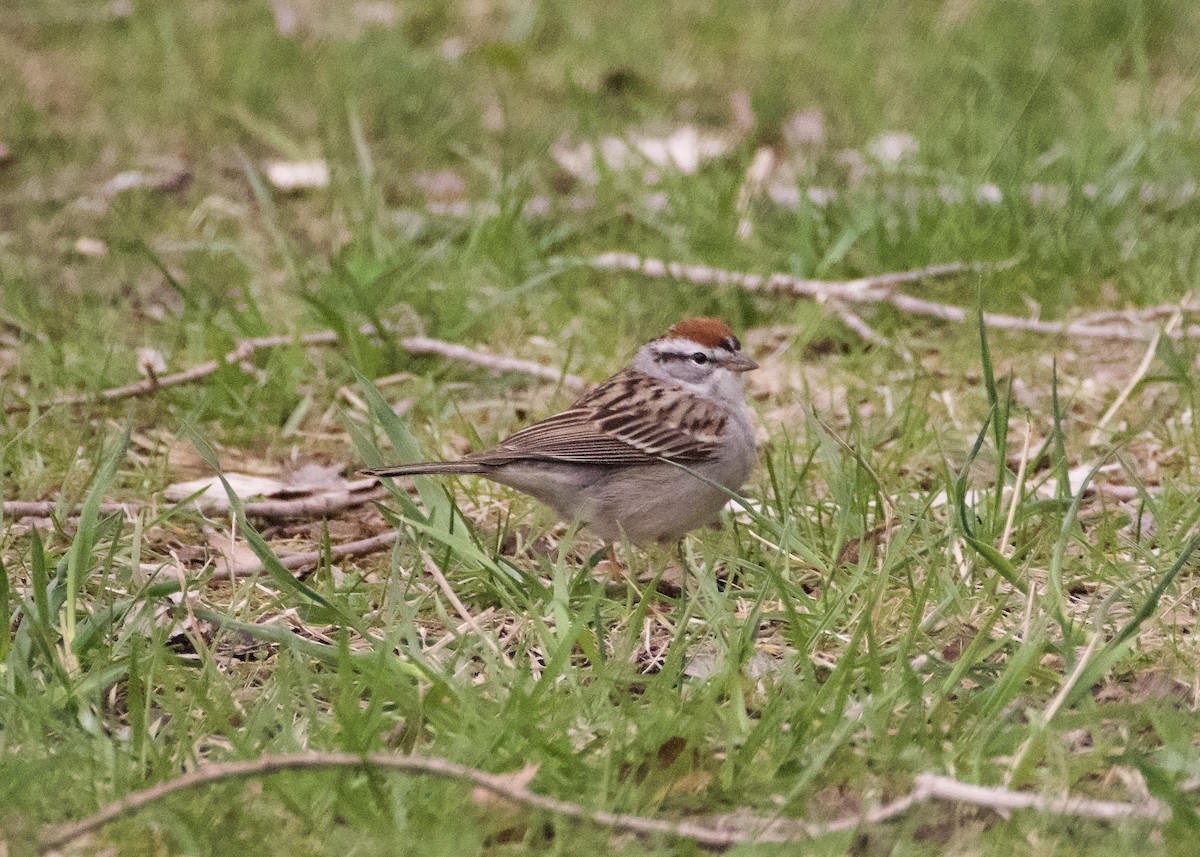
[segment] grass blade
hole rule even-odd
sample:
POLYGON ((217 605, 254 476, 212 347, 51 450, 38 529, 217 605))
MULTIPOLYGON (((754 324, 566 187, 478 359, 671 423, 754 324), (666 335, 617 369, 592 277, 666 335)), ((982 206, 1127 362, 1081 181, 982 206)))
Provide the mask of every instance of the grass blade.
MULTIPOLYGON (((358 381, 371 415, 382 427, 400 460, 409 462, 423 460, 419 445, 403 421, 392 409, 374 384, 355 369, 355 376, 358 381)), ((427 520, 431 523, 437 521, 448 532, 453 532, 458 526, 466 528, 466 523, 455 512, 449 499, 437 483, 426 477, 414 477, 413 482, 428 513, 427 520)))
POLYGON ((124 459, 131 437, 131 427, 127 426, 103 456, 102 462, 81 510, 76 534, 67 555, 66 601, 63 628, 63 643, 67 651, 72 650, 76 629, 76 607, 83 578, 90 569, 95 545, 101 501, 115 478, 118 467, 124 459))
POLYGON ((7 569, 0 555, 0 624, 0 662, 5 661, 11 648, 12 640, 12 618, 11 589, 7 569))
POLYGON ((220 462, 212 448, 190 424, 185 424, 180 432, 191 441, 201 457, 216 473, 225 491, 237 521, 240 532, 261 562, 266 573, 280 586, 332 611, 346 624, 360 631, 360 620, 329 600, 297 578, 294 573, 285 567, 246 516, 243 503, 221 472, 220 462))

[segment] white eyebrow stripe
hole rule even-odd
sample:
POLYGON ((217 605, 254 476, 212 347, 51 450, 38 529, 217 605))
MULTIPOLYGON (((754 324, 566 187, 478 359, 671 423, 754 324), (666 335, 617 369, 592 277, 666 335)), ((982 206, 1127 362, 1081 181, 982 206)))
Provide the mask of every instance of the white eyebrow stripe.
POLYGON ((660 341, 657 351, 662 354, 689 356, 699 351, 710 355, 719 350, 730 350, 719 346, 714 348, 689 340, 674 339, 670 340, 660 341))

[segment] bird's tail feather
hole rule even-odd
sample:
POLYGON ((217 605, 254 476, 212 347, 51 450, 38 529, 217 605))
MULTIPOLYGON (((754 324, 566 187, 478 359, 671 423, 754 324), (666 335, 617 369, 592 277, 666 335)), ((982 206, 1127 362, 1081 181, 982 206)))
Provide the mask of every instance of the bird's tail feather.
POLYGON ((365 475, 382 478, 389 477, 436 474, 473 475, 486 474, 490 469, 487 465, 466 461, 451 461, 449 462, 424 462, 393 465, 380 468, 368 469, 359 471, 365 475))

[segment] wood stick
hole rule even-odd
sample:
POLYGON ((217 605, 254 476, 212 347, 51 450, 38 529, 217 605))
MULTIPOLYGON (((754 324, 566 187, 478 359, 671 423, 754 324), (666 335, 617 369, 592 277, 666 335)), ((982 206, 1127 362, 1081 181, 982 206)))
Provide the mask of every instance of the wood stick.
POLYGON ((399 344, 410 353, 437 355, 448 359, 477 365, 491 370, 524 374, 554 383, 559 383, 574 391, 581 391, 588 387, 588 381, 580 376, 564 373, 560 369, 524 359, 498 355, 457 344, 420 336, 400 338, 399 344))
MULTIPOLYGON (((344 491, 288 500, 269 500, 243 503, 247 517, 263 520, 283 520, 328 517, 350 508, 357 507, 389 496, 386 489, 377 487, 368 490, 344 491)), ((17 518, 28 517, 51 517, 57 509, 57 502, 52 500, 38 501, 12 501, 3 501, 3 513, 5 517, 17 518)), ((210 496, 206 494, 190 501, 188 507, 203 513, 228 512, 230 507, 226 496, 210 496)), ((145 501, 107 502, 100 504, 100 514, 129 513, 156 505, 145 501)), ((68 516, 79 515, 80 507, 69 509, 68 516)), ((171 504, 158 504, 169 508, 171 504)))
MULTIPOLYGON (((781 293, 823 301, 838 300, 848 303, 889 304, 904 313, 955 323, 974 320, 974 312, 961 307, 911 296, 898 290, 900 285, 922 280, 982 271, 989 267, 979 264, 947 263, 910 271, 888 273, 846 281, 825 281, 800 278, 780 273, 765 275, 664 261, 625 253, 608 253, 591 259, 588 266, 602 270, 630 271, 657 278, 672 278, 700 285, 733 285, 751 292, 781 293)), ((992 328, 1092 339, 1127 341, 1147 341, 1155 334, 1156 327, 1128 322, 1107 322, 1085 318, 1069 321, 1054 321, 984 312, 984 324, 992 328)), ((1200 325, 1188 325, 1165 334, 1175 339, 1200 337, 1200 325)))
MULTIPOLYGON (((90 394, 68 394, 55 397, 45 407, 72 406, 153 395, 165 387, 194 383, 228 365, 240 366, 259 350, 289 345, 328 346, 336 344, 338 339, 335 331, 328 330, 296 336, 286 335, 240 339, 235 348, 219 359, 206 361, 177 373, 151 376, 140 381, 90 394)), ((562 384, 571 390, 580 391, 588 385, 585 379, 533 361, 496 354, 423 336, 410 336, 397 339, 399 346, 410 354, 439 356, 451 360, 472 364, 495 371, 519 373, 562 384)), ((29 411, 31 405, 27 402, 14 402, 6 405, 6 413, 29 411)), ((358 328, 363 335, 379 334, 374 325, 368 324, 358 328)))
MULTIPOLYGON (((390 546, 398 537, 398 531, 393 530, 375 536, 351 542, 331 546, 328 552, 329 558, 334 559, 362 556, 378 552, 390 546)), ((326 555, 326 551, 318 550, 279 557, 281 564, 291 570, 306 570, 319 564, 326 555)), ((251 565, 239 566, 230 569, 226 572, 213 575, 209 580, 210 586, 261 572, 264 568, 260 562, 251 565)))
POLYGON ((322 770, 369 767, 468 782, 510 801, 563 816, 642 835, 658 835, 690 840, 707 847, 724 848, 755 842, 795 842, 897 817, 916 805, 936 799, 1002 811, 1031 810, 1050 815, 1108 820, 1143 819, 1159 825, 1171 819, 1170 809, 1156 799, 1137 803, 1096 800, 1069 795, 1049 796, 961 782, 949 777, 928 773, 918 775, 912 791, 898 799, 860 813, 826 822, 738 813, 675 821, 587 808, 582 804, 538 794, 514 780, 512 775, 495 775, 437 757, 401 756, 385 753, 314 752, 267 755, 251 760, 207 763, 181 776, 128 794, 80 821, 42 828, 39 847, 43 853, 63 846, 170 795, 215 782, 294 770, 322 770))

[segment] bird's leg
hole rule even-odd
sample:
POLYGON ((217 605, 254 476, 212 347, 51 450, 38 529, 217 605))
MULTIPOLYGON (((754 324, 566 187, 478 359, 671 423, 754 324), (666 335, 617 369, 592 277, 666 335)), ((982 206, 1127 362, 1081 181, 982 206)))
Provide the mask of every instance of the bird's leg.
POLYGON ((607 558, 597 565, 605 565, 606 586, 613 586, 620 582, 632 586, 627 567, 618 560, 615 543, 608 543, 607 548, 607 558))

